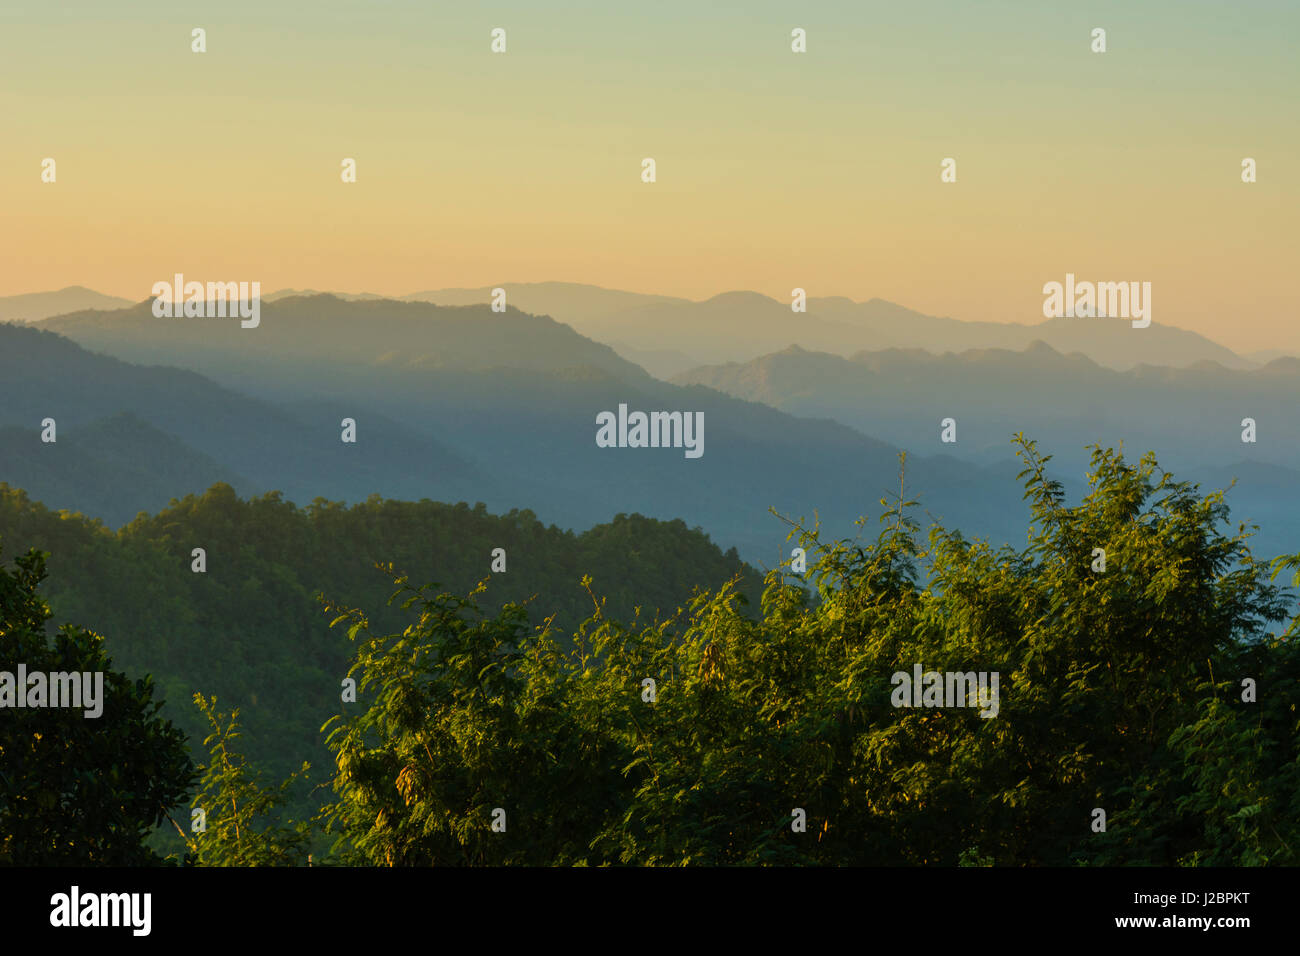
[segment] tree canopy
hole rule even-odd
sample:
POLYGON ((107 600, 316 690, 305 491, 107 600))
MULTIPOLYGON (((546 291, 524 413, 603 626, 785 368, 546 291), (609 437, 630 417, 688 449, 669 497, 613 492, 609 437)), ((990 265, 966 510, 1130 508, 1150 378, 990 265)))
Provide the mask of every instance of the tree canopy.
MULTIPOLYGON (((616 607, 583 575, 586 611, 561 619, 538 606, 554 596, 490 601, 490 574, 459 593, 381 563, 396 589, 387 605, 323 598, 325 609, 351 642, 351 661, 319 674, 316 692, 298 704, 299 719, 320 721, 332 766, 323 812, 284 817, 288 785, 266 785, 238 752, 236 719, 200 695, 210 755, 193 806, 207 808, 208 831, 185 838, 192 863, 290 865, 329 838, 324 863, 370 865, 1294 865, 1300 861, 1300 659, 1285 572, 1300 571, 1300 554, 1265 565, 1250 554, 1250 528, 1231 525, 1222 493, 1207 494, 1159 469, 1152 455, 1131 463, 1112 450, 1094 449, 1087 495, 1071 505, 1033 443, 1019 437, 1023 485, 1033 513, 1024 548, 998 547, 937 526, 922 540, 903 476, 874 533, 865 518, 855 539, 823 540, 818 527, 790 518, 791 536, 809 556, 806 574, 786 565, 767 572, 756 607, 747 600, 743 568, 671 608, 641 609, 626 585, 616 607), (923 673, 926 687, 900 692, 923 673)), ((66 772, 43 760, 13 765, 10 748, 48 748, 46 724, 20 725, 4 713, 5 813, 39 824, 0 845, 13 861, 57 860, 69 844, 95 846, 96 859, 121 858, 159 810, 189 790, 174 731, 148 723, 148 750, 111 735, 66 743, 66 772), (111 784, 119 775, 155 768, 148 785, 133 780, 125 819, 67 816, 64 793, 111 784)), ((39 558, 29 556, 1 580, 6 648, 40 658, 39 558)), ((65 628, 64 657, 98 653, 96 638, 65 628)), ((298 542, 243 540, 250 559, 298 542)), ((297 586, 270 577, 258 585, 271 600, 297 586)), ((346 513, 323 505, 312 520, 345 521, 346 513)), ((147 683, 128 701, 143 721, 147 683)), ((265 499, 257 507, 293 518, 286 505, 265 499)), ((352 529, 357 534, 384 518, 381 508, 352 529)))
POLYGON ((98 716, 89 716, 83 707, 50 707, 17 706, 8 700, 0 711, 0 864, 47 865, 146 865, 163 862, 143 841, 190 788, 194 775, 182 732, 158 714, 161 704, 148 677, 133 681, 113 668, 99 634, 65 623, 51 637, 46 630, 52 612, 36 590, 45 577, 45 554, 33 550, 16 558, 12 571, 0 565, 0 675, 35 674, 102 674, 98 716))
POLYGON ((1267 630, 1287 616, 1283 593, 1248 550, 1246 528, 1226 534, 1224 502, 1160 472, 1150 455, 1133 465, 1109 450, 1094 453, 1087 498, 1068 507, 1032 442, 1022 441, 1025 486, 1035 517, 1025 549, 998 548, 937 528, 922 545, 901 490, 875 539, 826 542, 797 522, 792 533, 816 559, 806 582, 779 569, 768 574, 760 618, 741 613, 731 584, 702 595, 675 616, 654 621, 614 619, 597 603, 573 636, 529 624, 517 605, 484 615, 474 601, 397 579, 400 602, 415 618, 401 633, 373 635, 364 610, 342 609, 357 645, 358 706, 344 708, 328 727, 338 767, 333 825, 346 858, 380 865, 477 864, 957 864, 1040 865, 1296 863, 1300 840, 1297 696, 1300 668, 1294 637, 1267 630), (897 707, 892 699, 893 674, 924 671, 1000 674, 1000 702, 991 716, 973 708, 897 707))

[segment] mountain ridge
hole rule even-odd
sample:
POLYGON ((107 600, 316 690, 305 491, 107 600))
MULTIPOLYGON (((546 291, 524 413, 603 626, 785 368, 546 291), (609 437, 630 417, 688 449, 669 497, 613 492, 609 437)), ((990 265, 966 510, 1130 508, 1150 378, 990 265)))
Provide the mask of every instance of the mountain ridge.
POLYGON ((1065 353, 1077 351, 1104 366, 1122 370, 1144 363, 1182 368, 1207 359, 1230 368, 1251 368, 1290 354, 1285 350, 1264 350, 1241 355, 1195 332, 1158 322, 1147 329, 1133 329, 1125 319, 1048 319, 1034 323, 971 321, 931 316, 875 296, 859 302, 844 296, 809 297, 806 313, 792 313, 788 304, 750 290, 726 290, 702 300, 632 292, 579 283, 553 281, 428 290, 399 296, 284 289, 263 296, 264 304, 325 294, 344 302, 421 302, 444 306, 482 306, 491 302, 493 289, 505 288, 510 309, 567 324, 583 337, 609 346, 619 355, 663 380, 700 365, 749 360, 795 343, 812 350, 847 355, 886 348, 919 348, 935 353, 976 348, 1021 348, 1038 339, 1065 353))

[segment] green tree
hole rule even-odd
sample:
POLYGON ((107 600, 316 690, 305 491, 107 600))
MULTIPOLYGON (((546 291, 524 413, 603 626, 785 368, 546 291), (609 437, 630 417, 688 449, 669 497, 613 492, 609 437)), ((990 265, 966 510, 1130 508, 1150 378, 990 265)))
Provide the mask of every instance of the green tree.
POLYGON ((309 820, 286 825, 277 822, 277 808, 287 802, 290 787, 310 770, 307 763, 276 787, 264 786, 234 743, 239 736, 238 709, 227 715, 218 711, 216 697, 208 699, 197 693, 193 700, 212 730, 202 743, 209 749, 209 760, 203 768, 199 788, 190 807, 203 811, 204 829, 187 832, 176 824, 187 845, 192 861, 204 866, 292 866, 304 862, 310 829, 309 820))
POLYGON ((1231 529, 1222 492, 1206 494, 1160 470, 1150 454, 1131 464, 1111 450, 1095 449, 1084 500, 1071 506, 1032 442, 1018 437, 1032 522, 1025 548, 993 547, 936 525, 922 544, 904 484, 884 510, 875 540, 822 541, 818 528, 791 523, 811 562, 806 576, 769 572, 758 618, 746 611, 733 582, 699 595, 666 617, 615 619, 593 595, 593 613, 570 634, 530 624, 521 605, 485 615, 476 600, 417 587, 395 574, 402 606, 417 616, 403 631, 376 637, 364 611, 343 608, 336 619, 357 643, 358 703, 327 724, 338 768, 332 827, 352 859, 381 864, 888 864, 995 865, 1289 863, 1299 842, 1295 634, 1275 635, 1267 627, 1287 617, 1284 594, 1249 551, 1247 528, 1231 529), (924 671, 999 674, 998 708, 894 706, 894 674, 924 671), (1260 685, 1258 703, 1241 699, 1243 676, 1260 685), (508 831, 492 831, 492 811, 506 809, 508 831), (1091 829, 1095 808, 1107 811, 1106 831, 1091 829))
POLYGON ((113 670, 98 634, 65 623, 52 637, 46 632, 51 611, 36 591, 46 576, 46 554, 33 550, 15 560, 12 572, 0 565, 0 672, 15 674, 20 663, 31 673, 103 672, 102 714, 93 718, 76 708, 17 708, 10 705, 0 710, 0 865, 147 865, 163 862, 143 841, 190 788, 195 775, 180 731, 161 717, 149 678, 133 681, 113 670))
POLYGON ((494 617, 485 616, 474 602, 484 585, 462 598, 411 586, 405 576, 395 576, 403 608, 418 607, 418 621, 400 634, 372 636, 365 613, 344 608, 334 623, 350 622, 349 636, 360 644, 350 676, 357 680, 359 714, 333 717, 326 725, 338 770, 334 783, 338 797, 328 820, 344 859, 382 865, 550 864, 582 852, 587 826, 578 821, 602 793, 615 790, 618 780, 607 754, 588 750, 604 743, 580 724, 583 712, 569 708, 561 678, 565 653, 547 624, 531 632, 524 606, 509 603, 494 617), (505 834, 493 829, 497 809, 504 811, 505 834))

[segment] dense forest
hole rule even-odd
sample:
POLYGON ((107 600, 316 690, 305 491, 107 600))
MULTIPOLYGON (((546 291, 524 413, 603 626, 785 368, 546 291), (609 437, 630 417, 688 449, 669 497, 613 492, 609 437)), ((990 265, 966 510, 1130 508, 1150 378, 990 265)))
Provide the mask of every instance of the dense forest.
MULTIPOLYGON (((554 615, 556 626, 573 628, 590 613, 591 599, 579 582, 589 572, 618 615, 671 613, 691 598, 695 590, 740 574, 741 590, 757 603, 762 576, 680 521, 662 522, 625 514, 580 534, 544 526, 527 510, 496 516, 477 506, 372 499, 350 507, 320 499, 301 509, 274 493, 242 501, 229 485, 217 484, 202 496, 188 496, 153 516, 143 514, 116 532, 80 515, 52 512, 20 491, 0 484, 0 545, 10 558, 30 547, 50 553, 49 578, 42 590, 58 620, 84 623, 103 636, 114 665, 133 678, 151 675, 165 704, 163 711, 198 746, 209 726, 191 700, 200 691, 240 709, 247 757, 274 775, 285 775, 305 759, 320 767, 329 758, 319 733, 322 710, 337 700, 351 652, 345 635, 332 631, 320 596, 371 608, 376 626, 398 628, 406 624, 399 609, 386 606, 393 580, 375 569, 380 562, 462 594, 487 581, 482 599, 500 605, 544 596, 528 606, 534 624, 554 615), (492 572, 493 550, 504 549, 504 571, 492 572), (195 572, 194 548, 203 548, 205 571, 195 572)), ((306 790, 295 791, 294 811, 308 811, 306 790)))
POLYGON ((52 670, 98 662, 157 682, 114 675, 103 719, 54 734, 33 710, 0 726, 0 862, 162 862, 231 865, 343 864, 1293 865, 1300 861, 1300 657, 1290 575, 1300 570, 1300 555, 1266 563, 1251 556, 1248 527, 1233 526, 1221 493, 1206 494, 1162 471, 1150 455, 1134 463, 1107 449, 1094 452, 1087 495, 1071 504, 1032 442, 1021 439, 1022 480, 1032 516, 1024 547, 995 546, 937 526, 922 541, 906 487, 851 539, 823 540, 818 528, 791 519, 791 543, 807 551, 807 569, 776 567, 763 580, 683 525, 625 517, 580 536, 541 527, 527 512, 495 517, 470 507, 374 500, 352 508, 320 501, 300 510, 273 495, 243 502, 222 485, 113 533, 92 522, 53 515, 11 490, 2 499, 5 549, 38 548, 53 555, 28 554, 0 572, 0 671, 34 659, 52 670), (923 672, 1000 675, 993 709, 918 696, 900 705, 897 676, 923 672), (496 547, 508 552, 507 573, 489 571, 496 547), (192 571, 192 548, 206 549, 207 571, 192 571), (72 749, 62 732, 93 738, 72 749))

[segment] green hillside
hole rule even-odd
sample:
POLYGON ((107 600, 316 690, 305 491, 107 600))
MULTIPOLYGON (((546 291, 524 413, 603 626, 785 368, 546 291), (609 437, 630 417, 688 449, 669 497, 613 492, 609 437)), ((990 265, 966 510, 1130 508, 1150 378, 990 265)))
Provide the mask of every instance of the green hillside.
POLYGON ((0 545, 8 559, 33 547, 52 553, 45 592, 57 619, 82 622, 104 636, 108 655, 131 676, 152 675, 166 703, 164 713, 186 731, 195 747, 206 736, 202 719, 190 700, 196 691, 217 695, 225 707, 239 707, 245 728, 243 744, 253 760, 281 776, 306 758, 323 767, 328 760, 318 733, 322 717, 337 702, 350 651, 346 637, 328 627, 330 619, 316 596, 321 591, 340 604, 372 608, 375 627, 399 627, 401 610, 385 606, 393 580, 374 566, 387 561, 419 581, 437 581, 452 591, 468 592, 487 578, 481 600, 491 606, 542 596, 532 615, 535 624, 553 614, 558 625, 572 628, 592 611, 592 598, 579 582, 590 572, 612 615, 672 613, 700 588, 741 575, 741 589, 756 600, 761 588, 760 575, 680 521, 662 522, 626 514, 579 534, 543 525, 528 511, 493 516, 481 505, 391 501, 376 497, 351 507, 320 499, 300 509, 275 494, 244 500, 225 483, 138 518, 117 532, 80 515, 54 512, 17 490, 0 483, 0 545), (206 551, 206 573, 191 571, 195 547, 206 551), (506 572, 492 573, 493 549, 506 551, 506 572))

